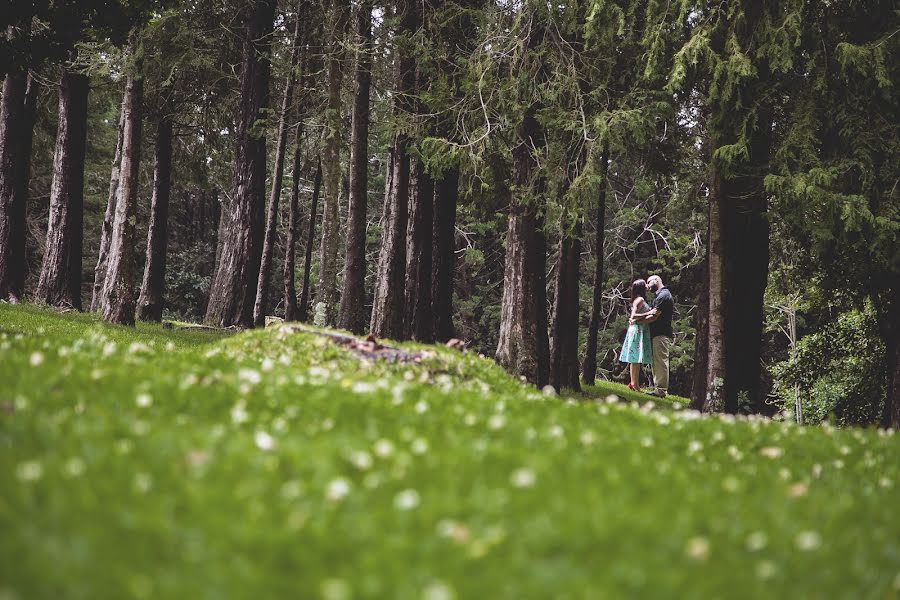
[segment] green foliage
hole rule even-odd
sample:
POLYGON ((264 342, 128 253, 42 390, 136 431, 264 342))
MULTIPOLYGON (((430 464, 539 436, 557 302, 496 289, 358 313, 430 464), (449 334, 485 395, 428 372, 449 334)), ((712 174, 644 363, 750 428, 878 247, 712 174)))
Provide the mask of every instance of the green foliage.
POLYGON ((863 310, 853 310, 839 314, 833 322, 801 338, 794 356, 774 366, 772 370, 778 384, 773 391, 784 405, 791 407, 794 401, 794 386, 799 386, 804 418, 809 424, 833 419, 838 425, 871 425, 879 423, 884 408, 886 393, 886 377, 887 369, 884 346, 880 339, 874 311, 871 306, 863 310))
POLYGON ((599 386, 577 401, 546 396, 506 375, 493 362, 442 347, 403 346, 428 352, 421 365, 365 362, 321 336, 276 330, 254 331, 219 340, 218 333, 165 331, 156 326, 107 327, 86 315, 57 315, 28 307, 0 306, 0 510, 0 588, 5 596, 28 598, 71 597, 341 597, 378 598, 620 596, 712 597, 728 588, 734 597, 890 596, 897 577, 898 557, 888 551, 900 536, 895 508, 900 500, 900 438, 873 431, 844 431, 666 410, 604 400, 617 387, 599 386))

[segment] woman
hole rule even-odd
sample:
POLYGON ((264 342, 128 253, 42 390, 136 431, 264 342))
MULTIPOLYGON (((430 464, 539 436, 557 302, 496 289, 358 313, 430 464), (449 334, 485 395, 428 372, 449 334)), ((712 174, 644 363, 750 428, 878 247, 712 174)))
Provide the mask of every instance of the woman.
POLYGON ((642 364, 652 365, 652 339, 650 335, 649 324, 640 320, 655 313, 646 301, 647 283, 642 279, 638 279, 632 283, 630 291, 631 296, 629 325, 620 355, 620 361, 630 365, 630 378, 629 389, 640 392, 640 370, 642 364))

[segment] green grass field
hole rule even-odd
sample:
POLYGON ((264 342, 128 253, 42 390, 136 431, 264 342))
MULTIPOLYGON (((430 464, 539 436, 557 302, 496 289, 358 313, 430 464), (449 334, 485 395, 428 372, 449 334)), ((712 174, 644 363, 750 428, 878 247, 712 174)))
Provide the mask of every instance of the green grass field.
POLYGON ((215 332, 107 327, 84 315, 59 315, 32 307, 0 307, 0 599, 203 598, 716 598, 900 598, 900 436, 872 430, 841 430, 726 417, 704 418, 684 409, 606 400, 620 386, 601 384, 574 400, 547 396, 509 377, 488 359, 430 346, 417 365, 362 361, 322 336, 271 329, 224 337, 215 332))

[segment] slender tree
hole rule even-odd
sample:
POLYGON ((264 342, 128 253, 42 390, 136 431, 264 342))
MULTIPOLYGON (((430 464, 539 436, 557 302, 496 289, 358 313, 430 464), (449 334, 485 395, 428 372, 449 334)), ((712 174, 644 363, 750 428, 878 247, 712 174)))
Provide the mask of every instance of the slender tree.
POLYGON ((550 382, 557 391, 567 388, 580 391, 578 353, 580 260, 581 246, 581 228, 578 222, 573 229, 561 218, 561 227, 555 285, 555 301, 551 328, 550 365, 550 382))
POLYGON ((408 335, 421 342, 433 342, 433 326, 431 314, 431 296, 433 264, 432 259, 432 235, 434 204, 434 180, 427 172, 422 159, 414 159, 407 234, 407 260, 405 293, 406 319, 409 328, 408 335))
POLYGON ((116 200, 118 196, 122 148, 122 144, 125 126, 125 114, 124 105, 125 97, 123 93, 123 104, 120 110, 120 114, 116 147, 112 164, 107 205, 102 224, 98 260, 95 267, 91 311, 100 311, 102 303, 102 293, 107 271, 109 252, 116 209, 116 200))
POLYGON ((432 231, 431 312, 433 337, 437 341, 445 342, 454 337, 453 314, 453 302, 455 263, 455 236, 456 214, 460 173, 459 167, 455 165, 445 170, 436 180, 434 186, 434 201, 432 231))
MULTIPOLYGON (((386 190, 385 205, 383 213, 384 233, 377 267, 373 305, 370 329, 376 336, 400 339, 404 337, 405 298, 406 238, 408 218, 408 199, 410 164, 408 132, 402 127, 395 133, 390 153, 389 161, 392 171, 389 178, 390 187, 386 190)), ((412 37, 418 26, 417 2, 413 0, 397 0, 396 9, 400 21, 395 41, 395 92, 392 98, 392 110, 397 117, 413 113, 410 94, 414 88, 416 64, 412 37)))
POLYGON ((598 336, 600 324, 602 306, 604 270, 606 213, 607 205, 606 198, 608 186, 609 154, 609 146, 608 141, 604 141, 600 159, 600 181, 595 212, 595 229, 594 246, 595 264, 592 297, 591 313, 587 335, 585 357, 582 365, 583 381, 585 385, 593 385, 596 380, 598 336))
POLYGON ((344 40, 349 14, 349 2, 345 0, 333 0, 330 20, 331 40, 327 62, 328 74, 328 96, 326 112, 326 130, 323 152, 323 171, 324 190, 323 215, 317 293, 318 301, 324 304, 326 324, 334 324, 338 307, 337 266, 340 237, 339 207, 340 203, 339 195, 341 174, 340 157, 342 119, 341 87, 343 78, 344 40))
POLYGON ((144 79, 141 70, 140 49, 135 46, 136 57, 133 74, 128 75, 123 103, 124 125, 119 182, 106 276, 102 292, 101 309, 104 318, 107 322, 130 325, 135 323, 135 304, 133 279, 135 219, 142 136, 143 98, 144 79))
POLYGON ((262 254, 254 307, 254 325, 259 326, 264 323, 271 272, 272 257, 275 243, 278 210, 281 193, 288 132, 288 116, 293 99, 297 67, 300 55, 301 41, 301 33, 307 20, 301 15, 303 4, 298 12, 294 29, 289 72, 285 78, 285 85, 279 119, 275 159, 262 254))
POLYGON ((242 47, 242 61, 240 81, 241 101, 230 201, 226 205, 227 214, 221 233, 219 259, 212 283, 205 320, 223 327, 236 325, 246 327, 253 326, 253 313, 263 242, 263 214, 265 205, 266 145, 265 133, 256 126, 268 107, 269 55, 276 0, 248 0, 243 7, 242 47))
POLYGON ((136 317, 141 321, 161 321, 164 302, 164 290, 168 233, 169 205, 171 186, 173 122, 168 115, 163 115, 157 123, 153 190, 151 200, 150 222, 148 227, 146 257, 141 289, 137 305, 136 317))
POLYGON ((297 320, 304 322, 309 320, 309 303, 311 295, 310 284, 311 265, 317 215, 317 206, 322 184, 322 176, 323 172, 321 159, 317 159, 317 163, 311 200, 305 250, 305 254, 302 285, 297 317, 297 320))
POLYGON ((297 295, 295 283, 295 271, 296 241, 297 231, 300 225, 299 206, 299 188, 302 164, 302 120, 298 120, 295 130, 294 141, 294 147, 291 176, 291 190, 289 210, 289 219, 285 243, 285 254, 283 276, 284 295, 283 300, 286 321, 294 321, 297 317, 297 295))
POLYGON ((63 69, 59 85, 59 114, 53 165, 53 177, 50 199, 50 209, 44 256, 39 281, 35 295, 38 300, 53 306, 81 309, 82 254, 83 250, 84 167, 85 162, 89 82, 86 76, 68 66, 63 69))
POLYGON ((352 112, 349 193, 349 219, 347 231, 343 287, 338 322, 339 327, 357 333, 362 333, 366 327, 365 288, 366 266, 365 262, 368 186, 368 149, 372 52, 372 1, 365 0, 359 3, 356 15, 356 35, 357 41, 354 102, 352 112))

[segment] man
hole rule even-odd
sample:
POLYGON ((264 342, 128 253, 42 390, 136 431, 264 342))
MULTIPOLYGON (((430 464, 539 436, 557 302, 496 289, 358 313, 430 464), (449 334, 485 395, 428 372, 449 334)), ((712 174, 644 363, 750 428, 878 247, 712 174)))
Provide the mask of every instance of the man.
POLYGON ((650 332, 652 340, 652 367, 655 389, 652 395, 663 397, 667 396, 669 383, 669 355, 674 336, 672 325, 672 320, 674 309, 674 299, 658 274, 649 277, 647 281, 648 287, 655 295, 652 305, 654 312, 641 320, 650 324, 650 332))

